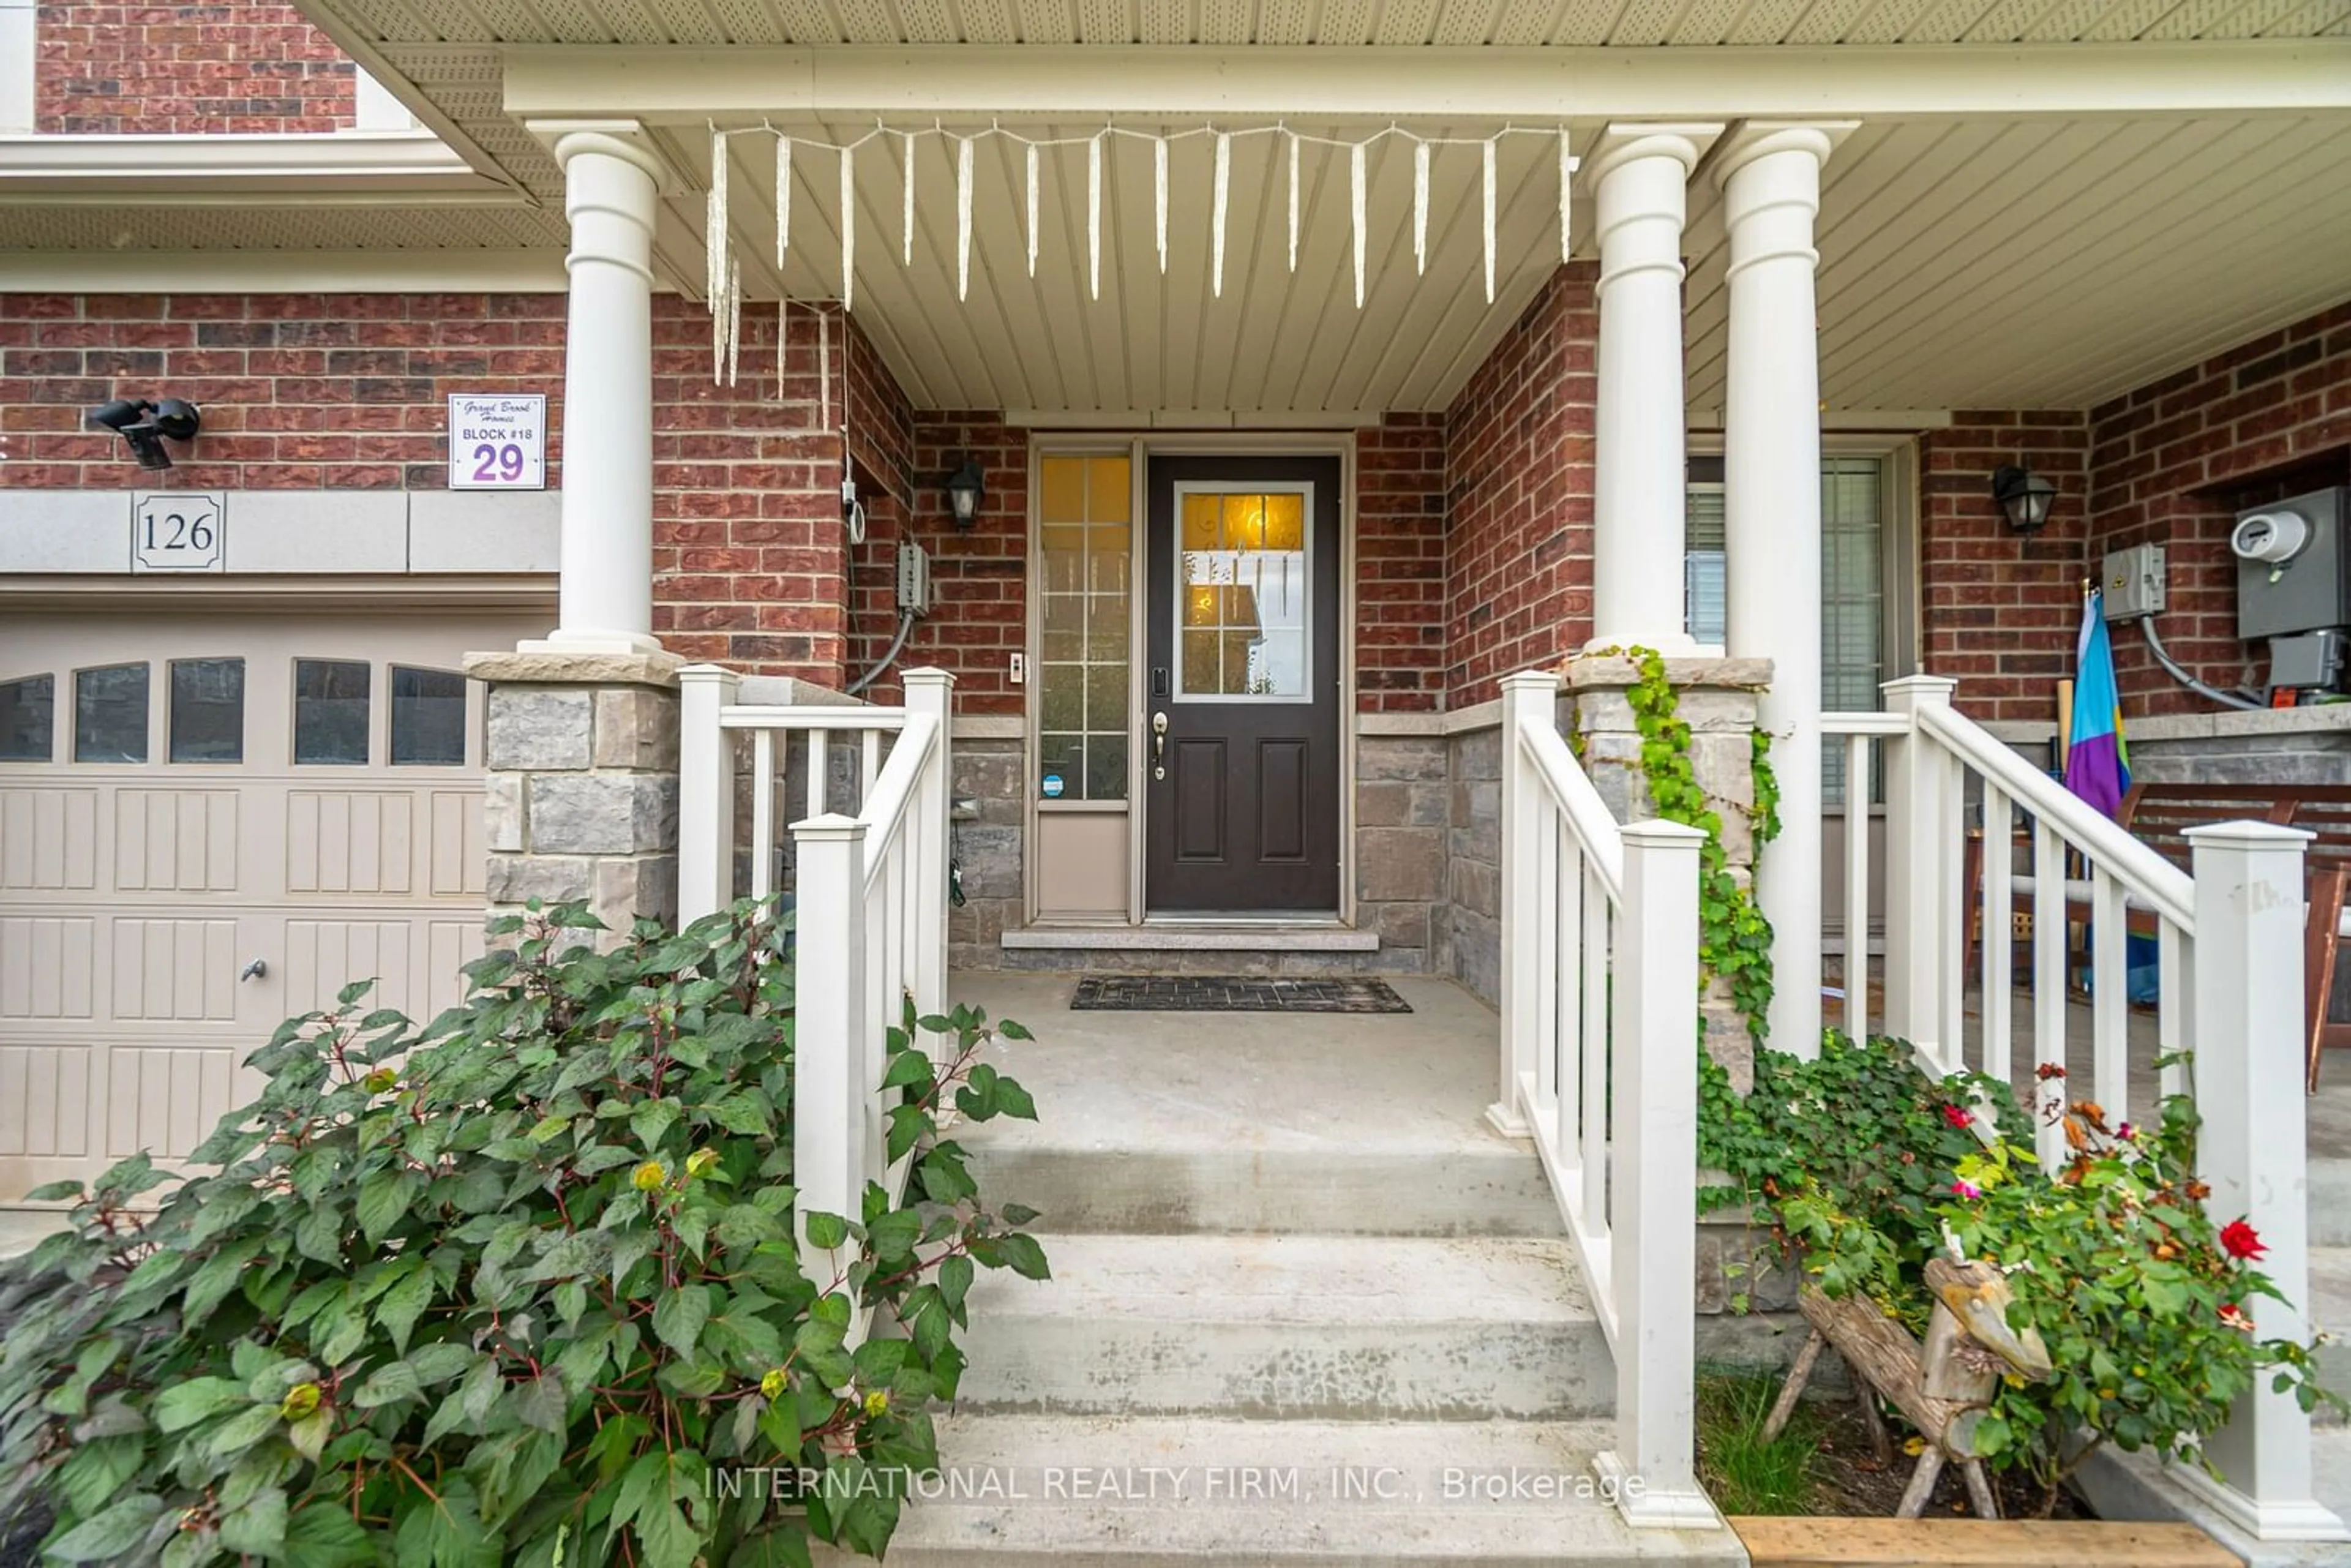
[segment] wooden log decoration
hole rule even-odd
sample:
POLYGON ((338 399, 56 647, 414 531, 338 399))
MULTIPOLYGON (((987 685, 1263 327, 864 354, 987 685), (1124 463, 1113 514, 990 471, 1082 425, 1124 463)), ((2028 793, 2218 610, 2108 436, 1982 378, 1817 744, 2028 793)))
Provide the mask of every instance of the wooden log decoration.
MULTIPOLYGON (((1973 1444, 1974 1433, 2006 1371, 2037 1381, 2052 1375, 2053 1364, 2037 1331, 2011 1329, 2005 1313, 2012 1299, 2004 1276, 1989 1262, 1934 1258, 1924 1272, 1936 1299, 1924 1344, 1866 1297, 1831 1298, 1808 1283, 1799 1292, 1799 1309, 1813 1329, 1764 1426, 1766 1441, 1782 1433, 1823 1344, 1836 1349, 1855 1375, 1866 1416, 1876 1417, 1875 1399, 1881 1396, 1895 1406, 1928 1443, 1897 1509, 1897 1518, 1919 1517, 1947 1461, 1960 1463, 1973 1508, 1980 1517, 1998 1518, 1996 1500, 1973 1444)), ((1872 1421, 1874 1439, 1883 1421, 1872 1421)))

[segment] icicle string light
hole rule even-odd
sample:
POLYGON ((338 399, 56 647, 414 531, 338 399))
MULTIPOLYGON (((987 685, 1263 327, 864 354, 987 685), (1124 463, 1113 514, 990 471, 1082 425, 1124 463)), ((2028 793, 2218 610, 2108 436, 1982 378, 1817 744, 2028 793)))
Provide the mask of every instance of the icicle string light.
POLYGON ((1288 249, 1289 269, 1294 276, 1297 267, 1300 234, 1300 139, 1294 132, 1287 135, 1288 152, 1288 249))
POLYGON ((902 266, 911 266, 912 238, 914 226, 915 175, 915 136, 914 132, 905 132, 903 139, 902 215, 902 266))
POLYGON ((842 148, 839 156, 842 305, 845 313, 853 307, 855 233, 854 192, 854 144, 842 148))
POLYGON ((1218 134, 1215 145, 1212 225, 1212 294, 1221 298, 1226 249, 1228 206, 1230 175, 1230 135, 1218 134))
POLYGON ((1497 235, 1497 150, 1494 142, 1489 141, 1483 147, 1481 193, 1484 288, 1486 301, 1489 306, 1495 299, 1495 285, 1497 235))
POLYGON ((1088 256, 1090 298, 1098 301, 1100 296, 1102 237, 1102 213, 1103 139, 1099 136, 1088 141, 1088 256))
MULTIPOLYGON (((1328 136, 1276 124, 1237 127, 1207 124, 1165 133, 1110 125, 1081 136, 1030 137, 996 123, 961 132, 935 120, 928 126, 892 127, 881 125, 840 143, 784 133, 770 123, 728 130, 711 126, 711 172, 705 204, 705 299, 713 318, 714 374, 732 380, 739 361, 740 260, 731 249, 729 141, 736 135, 766 135, 776 141, 775 256, 779 273, 789 257, 791 237, 795 154, 802 146, 829 151, 839 156, 842 309, 850 309, 854 289, 854 153, 868 141, 894 135, 902 144, 900 260, 912 266, 916 198, 916 142, 928 136, 955 143, 957 298, 968 300, 973 229, 975 146, 983 136, 1001 139, 1024 148, 1027 263, 1033 277, 1041 247, 1040 153, 1045 148, 1083 146, 1087 162, 1088 292, 1100 299, 1104 162, 1113 136, 1152 144, 1155 247, 1162 277, 1167 271, 1171 196, 1170 147, 1176 142, 1206 136, 1213 142, 1212 288, 1221 298, 1229 226, 1233 142, 1253 137, 1280 136, 1286 154, 1288 266, 1296 272, 1302 228, 1301 149, 1306 143, 1347 152, 1352 265, 1356 306, 1364 304, 1368 279, 1368 150, 1382 140, 1397 139, 1413 147, 1413 239, 1416 274, 1426 275, 1433 148, 1442 146, 1477 147, 1481 160, 1482 277, 1488 302, 1495 298, 1498 264, 1499 148, 1506 138, 1541 135, 1554 141, 1558 167, 1558 232, 1562 262, 1573 252, 1573 182, 1580 167, 1566 127, 1507 125, 1484 137, 1426 136, 1394 124, 1357 138, 1328 136)), ((778 372, 785 367, 785 346, 778 338, 778 372)))
POLYGON ((1353 265, 1355 305, 1360 309, 1365 301, 1365 282, 1367 183, 1366 179, 1366 146, 1361 142, 1352 145, 1350 172, 1353 265))
POLYGON ((1416 276, 1425 276, 1426 269, 1431 150, 1427 143, 1422 141, 1414 148, 1414 186, 1413 216, 1414 247, 1416 276))
POLYGON ((959 301, 967 298, 972 229, 973 169, 973 138, 958 138, 956 165, 957 232, 957 287, 959 301))
POLYGON ((1029 277, 1035 277, 1040 247, 1040 148, 1033 141, 1026 148, 1025 171, 1027 265, 1029 277))
POLYGON ((1167 140, 1155 139, 1155 202, 1156 248, 1159 272, 1164 277, 1167 269, 1169 193, 1169 159, 1167 140))

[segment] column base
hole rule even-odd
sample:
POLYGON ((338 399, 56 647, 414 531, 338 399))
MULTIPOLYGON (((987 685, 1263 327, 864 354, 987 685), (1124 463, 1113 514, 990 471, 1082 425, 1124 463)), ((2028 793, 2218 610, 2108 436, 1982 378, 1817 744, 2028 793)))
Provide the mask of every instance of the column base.
POLYGON ((662 643, 649 633, 593 631, 572 631, 558 628, 543 639, 518 641, 516 651, 525 653, 641 654, 664 653, 662 643))

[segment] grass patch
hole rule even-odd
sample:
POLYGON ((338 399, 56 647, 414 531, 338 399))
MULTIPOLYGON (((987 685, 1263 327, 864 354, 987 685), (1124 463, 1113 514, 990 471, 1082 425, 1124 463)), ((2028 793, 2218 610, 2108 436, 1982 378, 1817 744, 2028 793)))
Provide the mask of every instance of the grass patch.
POLYGON ((1700 1371, 1697 1383, 1698 1463, 1703 1483, 1723 1513, 1734 1515, 1797 1515, 1813 1512, 1818 1485, 1814 1469, 1824 1433, 1824 1422, 1817 1410, 1801 1402, 1779 1438, 1766 1442, 1761 1431, 1783 1380, 1780 1376, 1726 1370, 1700 1371))

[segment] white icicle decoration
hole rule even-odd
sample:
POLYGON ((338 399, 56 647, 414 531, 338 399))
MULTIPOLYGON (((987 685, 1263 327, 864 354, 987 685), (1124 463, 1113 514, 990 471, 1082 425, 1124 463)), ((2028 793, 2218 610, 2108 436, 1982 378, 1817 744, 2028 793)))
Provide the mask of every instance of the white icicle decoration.
POLYGON ((1427 141, 1416 141, 1414 157, 1414 205, 1413 214, 1414 245, 1416 276, 1425 276, 1426 269, 1431 149, 1427 141))
POLYGON ((706 203, 706 277, 705 298, 714 315, 722 309, 726 276, 728 187, 727 138, 725 132, 714 130, 711 141, 712 172, 706 203))
POLYGON ((1155 138, 1155 193, 1156 245, 1159 271, 1164 277, 1167 268, 1169 188, 1169 145, 1164 137, 1155 138))
POLYGON ((967 298, 967 290, 972 233, 973 143, 971 137, 958 137, 957 142, 956 185, 957 205, 957 271, 959 301, 967 298))
POLYGON ((915 135, 912 132, 903 133, 902 233, 902 266, 911 266, 912 236, 914 226, 915 183, 915 135))
POLYGON ((1560 181, 1559 216, 1560 250, 1562 264, 1572 260, 1572 191, 1573 176, 1580 167, 1580 161, 1572 154, 1569 132, 1563 128, 1558 135, 1558 149, 1560 181))
POLYGON ((1035 277, 1040 245, 1040 149, 1034 141, 1026 144, 1025 176, 1027 267, 1029 277, 1035 277))
POLYGON ((730 253, 726 310, 726 384, 731 388, 738 382, 743 295, 740 259, 730 253))
POLYGON ((1482 192, 1483 273, 1486 302, 1492 305, 1495 296, 1497 186, 1497 142, 1490 138, 1482 144, 1482 192))
POLYGON ((1289 268, 1293 275, 1296 271, 1300 235, 1300 139, 1294 131, 1288 134, 1288 237, 1289 268))
POLYGON ((1100 295, 1103 136, 1099 134, 1088 142, 1088 230, 1090 297, 1098 301, 1100 295))
POLYGON ((788 137, 778 137, 778 141, 775 193, 776 221, 776 263, 779 271, 784 267, 789 247, 792 196, 792 140, 788 137))
POLYGON ((708 290, 707 300, 711 322, 712 379, 714 385, 723 384, 726 361, 727 329, 725 278, 726 260, 724 251, 714 251, 716 259, 709 269, 717 279, 708 290))
POLYGON ((1221 298, 1226 244, 1230 165, 1230 134, 1219 131, 1216 136, 1212 222, 1212 291, 1215 297, 1221 298))
POLYGON ((842 291, 842 308, 845 314, 852 308, 855 228, 853 175, 854 146, 842 147, 840 156, 840 191, 842 291))
POLYGON ((1366 146, 1358 141, 1351 146, 1351 200, 1352 240, 1355 306, 1360 309, 1365 301, 1366 206, 1366 146))

